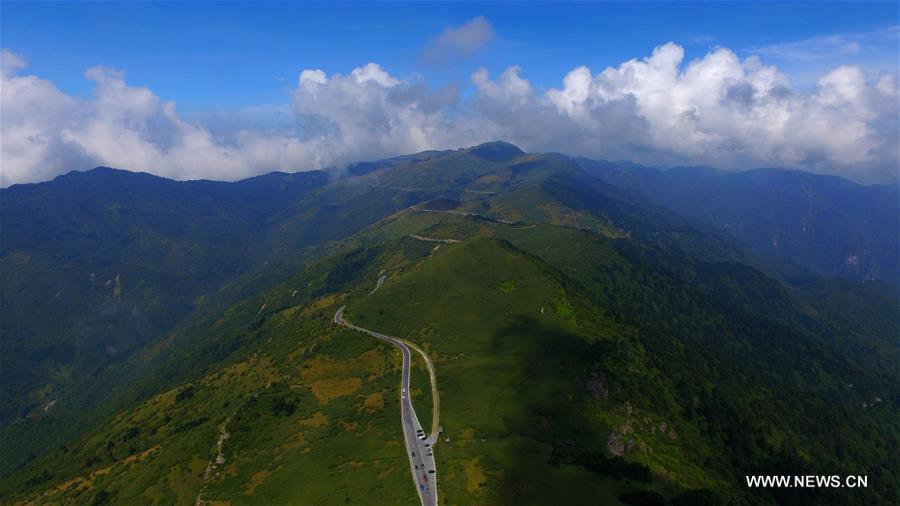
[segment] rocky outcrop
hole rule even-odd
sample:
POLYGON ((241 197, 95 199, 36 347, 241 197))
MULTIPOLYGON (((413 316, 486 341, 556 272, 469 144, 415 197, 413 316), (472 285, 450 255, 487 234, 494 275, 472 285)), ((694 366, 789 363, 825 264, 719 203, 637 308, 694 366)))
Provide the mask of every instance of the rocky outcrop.
POLYGON ((608 451, 613 455, 618 456, 623 456, 625 453, 627 447, 624 438, 615 432, 610 434, 607 444, 608 451))

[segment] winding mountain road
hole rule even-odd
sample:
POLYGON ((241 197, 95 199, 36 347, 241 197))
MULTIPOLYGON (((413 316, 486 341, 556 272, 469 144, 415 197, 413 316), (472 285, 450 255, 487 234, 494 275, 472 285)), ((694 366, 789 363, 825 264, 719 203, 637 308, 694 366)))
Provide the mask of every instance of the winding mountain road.
POLYGON ((454 244, 462 242, 456 239, 447 239, 435 238, 423 236, 416 234, 410 234, 410 237, 421 241, 428 242, 434 242, 448 244, 454 244))
POLYGON ((401 421, 407 453, 414 482, 423 506, 436 506, 438 502, 437 493, 437 477, 432 445, 436 442, 439 431, 439 403, 436 387, 436 380, 433 365, 422 349, 401 339, 356 326, 345 320, 342 316, 346 306, 341 306, 334 315, 335 323, 382 340, 400 349, 402 357, 401 402, 401 421), (426 435, 418 420, 410 398, 410 376, 411 356, 408 344, 425 358, 432 384, 432 396, 434 404, 432 431, 431 435, 426 435))
POLYGON ((499 218, 491 217, 483 214, 449 210, 440 210, 423 208, 416 205, 408 207, 413 211, 427 213, 444 214, 481 219, 506 225, 513 225, 517 223, 499 218))
POLYGON ((375 286, 373 290, 369 293, 369 295, 374 294, 383 284, 387 277, 386 275, 382 275, 377 281, 375 286))

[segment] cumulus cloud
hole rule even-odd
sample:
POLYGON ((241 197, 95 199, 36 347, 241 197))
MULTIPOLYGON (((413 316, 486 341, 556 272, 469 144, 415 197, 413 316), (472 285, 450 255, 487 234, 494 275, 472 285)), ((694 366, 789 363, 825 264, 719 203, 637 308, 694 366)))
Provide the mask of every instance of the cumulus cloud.
POLYGON ((272 170, 306 170, 430 149, 456 148, 494 139, 509 140, 530 151, 553 151, 609 159, 629 159, 650 165, 702 164, 734 169, 764 166, 794 167, 867 181, 896 181, 898 162, 898 86, 896 73, 868 76, 857 66, 840 66, 821 76, 814 90, 798 92, 778 69, 754 57, 742 59, 724 47, 686 63, 682 47, 671 43, 656 48, 651 55, 596 72, 584 66, 571 70, 554 89, 539 90, 514 65, 494 77, 484 68, 471 75, 471 93, 463 93, 458 85, 432 87, 420 77, 396 77, 375 62, 332 76, 316 68, 303 70, 289 91, 290 105, 276 108, 283 117, 289 107, 291 127, 283 127, 284 118, 263 129, 239 121, 233 128, 215 128, 180 117, 173 102, 164 101, 148 89, 129 85, 120 71, 101 67, 89 68, 85 76, 95 83, 94 93, 85 99, 64 94, 49 81, 23 73, 24 58, 4 54, 0 107, 2 111, 2 184, 44 180, 67 170, 107 165, 178 178, 235 179, 272 170))
MULTIPOLYGON (((49 81, 30 75, 22 76, 4 67, 0 84, 0 167, 0 183, 4 186, 14 183, 41 181, 66 171, 106 165, 181 179, 211 178, 216 179, 235 179, 273 170, 296 170, 314 162, 316 148, 296 138, 269 132, 265 135, 243 130, 233 132, 226 138, 213 136, 208 129, 184 120, 177 114, 175 103, 162 100, 147 88, 128 86, 121 71, 93 66, 84 75, 95 84, 94 95, 88 98, 76 98, 63 93, 49 81)), ((24 65, 24 59, 7 52, 17 64, 20 70, 24 65)))
POLYGON ((432 88, 416 78, 402 79, 392 76, 377 64, 370 63, 353 70, 349 75, 336 74, 329 77, 322 70, 304 70, 300 75, 296 89, 292 93, 294 110, 303 125, 308 142, 320 146, 322 158, 316 161, 318 165, 336 164, 436 148, 458 147, 462 144, 476 142, 481 138, 477 123, 466 117, 453 117, 460 103, 456 87, 432 88))
POLYGON ((422 58, 426 63, 435 64, 443 64, 458 58, 469 58, 494 38, 495 34, 490 22, 483 17, 479 16, 470 20, 458 27, 446 28, 441 34, 430 41, 422 53, 422 58))
POLYGON ((744 168, 762 165, 796 167, 827 173, 836 173, 863 180, 888 180, 896 178, 898 141, 896 74, 883 74, 872 84, 858 67, 842 66, 821 77, 814 92, 802 95, 791 90, 788 79, 773 66, 764 65, 756 56, 741 60, 731 51, 722 47, 684 65, 684 49, 671 43, 656 48, 650 57, 629 61, 594 74, 586 67, 575 68, 566 75, 561 86, 538 95, 514 67, 492 80, 483 69, 473 77, 479 109, 486 121, 498 127, 503 136, 532 149, 552 149, 607 158, 624 158, 659 164, 702 164, 730 168, 744 168))

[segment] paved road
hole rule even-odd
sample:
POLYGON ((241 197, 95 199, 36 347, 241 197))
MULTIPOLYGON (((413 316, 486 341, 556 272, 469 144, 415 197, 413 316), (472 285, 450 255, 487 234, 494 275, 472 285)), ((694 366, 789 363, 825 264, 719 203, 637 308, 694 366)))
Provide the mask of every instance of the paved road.
POLYGON ((423 241, 428 242, 436 242, 440 243, 451 244, 459 243, 462 241, 455 239, 445 239, 435 238, 423 236, 416 234, 410 234, 410 237, 423 241))
POLYGON ((466 217, 472 217, 507 225, 514 225, 517 223, 499 218, 492 217, 477 213, 448 210, 439 210, 422 208, 415 205, 408 208, 414 211, 419 212, 454 215, 466 217))
POLYGON ((373 290, 369 293, 369 295, 374 294, 383 284, 386 279, 387 275, 383 275, 377 280, 376 285, 373 290))
POLYGON ((410 368, 411 360, 409 347, 400 339, 356 326, 343 319, 344 306, 335 313, 334 322, 354 330, 365 333, 389 343, 400 349, 403 358, 401 388, 401 420, 407 454, 414 482, 423 506, 437 506, 437 483, 436 468, 431 447, 435 441, 437 434, 427 435, 418 420, 409 395, 410 368))
POLYGON ((413 343, 403 340, 404 344, 416 351, 421 355, 425 362, 429 374, 432 393, 432 400, 433 404, 432 411, 432 425, 430 439, 436 442, 439 435, 442 431, 439 418, 440 412, 440 400, 439 393, 437 389, 437 384, 435 368, 430 358, 420 347, 413 343))

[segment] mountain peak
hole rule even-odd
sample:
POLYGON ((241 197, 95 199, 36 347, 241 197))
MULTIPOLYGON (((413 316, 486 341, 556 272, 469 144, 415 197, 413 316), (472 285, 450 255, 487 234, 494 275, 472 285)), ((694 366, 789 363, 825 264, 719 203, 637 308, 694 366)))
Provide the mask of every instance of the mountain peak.
POLYGON ((150 177, 156 179, 168 179, 145 172, 127 170, 104 166, 98 166, 94 168, 86 170, 72 170, 55 178, 58 179, 83 178, 95 178, 122 177, 137 176, 145 178, 150 177))
POLYGON ((485 143, 463 150, 466 153, 491 161, 505 161, 510 160, 525 153, 525 152, 513 144, 503 141, 496 141, 485 143))

